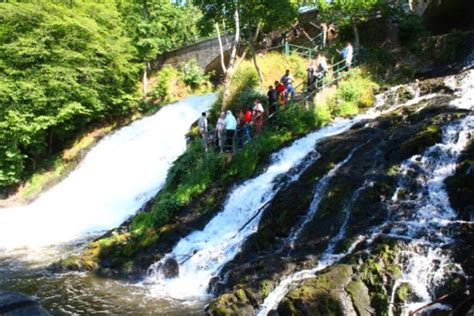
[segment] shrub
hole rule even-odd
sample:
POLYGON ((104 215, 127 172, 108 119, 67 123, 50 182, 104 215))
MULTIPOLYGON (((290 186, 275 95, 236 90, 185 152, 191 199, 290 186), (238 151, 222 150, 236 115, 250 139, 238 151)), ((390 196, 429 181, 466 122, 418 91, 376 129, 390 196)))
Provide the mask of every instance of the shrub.
POLYGON ((190 87, 194 90, 199 88, 203 85, 207 85, 209 81, 210 76, 209 74, 205 74, 204 70, 200 67, 195 59, 191 59, 184 64, 180 66, 180 78, 186 85, 190 87))
POLYGON ((157 76, 157 80, 156 84, 154 88, 149 94, 149 96, 161 102, 170 102, 174 101, 173 86, 177 85, 179 76, 178 70, 172 66, 166 65, 158 72, 157 76))
POLYGON ((209 81, 209 75, 205 74, 203 69, 199 67, 199 66, 195 60, 191 60, 177 68, 170 65, 165 65, 156 75, 156 81, 151 92, 147 95, 156 103, 169 103, 192 94, 197 94, 209 92, 211 89, 211 84, 209 81))

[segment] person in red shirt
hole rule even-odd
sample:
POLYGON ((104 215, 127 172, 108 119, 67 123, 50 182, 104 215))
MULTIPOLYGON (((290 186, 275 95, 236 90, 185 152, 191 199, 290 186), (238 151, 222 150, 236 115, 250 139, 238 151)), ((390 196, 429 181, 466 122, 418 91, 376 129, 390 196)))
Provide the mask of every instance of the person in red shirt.
POLYGON ((245 123, 244 130, 245 143, 248 143, 250 140, 250 130, 253 118, 252 115, 252 109, 249 107, 248 106, 245 112, 244 119, 245 123))
POLYGON ((285 86, 278 81, 275 81, 275 87, 278 92, 278 103, 279 103, 282 110, 284 110, 286 103, 285 94, 286 90, 285 86))

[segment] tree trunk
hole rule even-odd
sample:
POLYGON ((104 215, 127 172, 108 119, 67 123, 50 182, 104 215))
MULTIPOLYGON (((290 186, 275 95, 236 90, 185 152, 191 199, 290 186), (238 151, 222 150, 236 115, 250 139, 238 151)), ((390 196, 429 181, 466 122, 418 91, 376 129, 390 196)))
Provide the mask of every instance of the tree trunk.
POLYGON ((254 43, 257 41, 260 30, 260 24, 258 24, 254 35, 253 37, 251 33, 249 33, 249 44, 250 50, 251 48, 253 62, 259 78, 260 84, 263 85, 263 76, 260 68, 257 61, 256 51, 255 48, 254 43))
POLYGON ((354 22, 352 25, 352 27, 354 35, 354 48, 355 52, 359 52, 358 51, 360 47, 360 39, 357 24, 354 22))
POLYGON ((148 92, 148 80, 147 75, 148 63, 145 63, 143 73, 143 95, 146 96, 148 92))
MULTIPOLYGON (((143 95, 146 96, 148 92, 148 81, 147 74, 148 66, 147 62, 144 63, 143 78, 143 95)), ((148 5, 147 0, 143 0, 142 5, 143 3, 143 8, 142 6, 143 12, 143 16, 145 20, 148 20, 149 15, 148 10, 148 5)))
MULTIPOLYGON (((235 33, 231 48, 229 60, 227 66, 224 65, 225 69, 224 71, 223 88, 223 95, 222 110, 226 109, 228 97, 230 92, 229 89, 231 82, 232 76, 235 71, 235 64, 237 57, 238 47, 240 43, 240 17, 239 6, 237 6, 234 13, 235 33)), ((221 40, 219 39, 220 46, 221 62, 222 64, 226 64, 222 61, 224 58, 224 49, 223 51, 221 40)))

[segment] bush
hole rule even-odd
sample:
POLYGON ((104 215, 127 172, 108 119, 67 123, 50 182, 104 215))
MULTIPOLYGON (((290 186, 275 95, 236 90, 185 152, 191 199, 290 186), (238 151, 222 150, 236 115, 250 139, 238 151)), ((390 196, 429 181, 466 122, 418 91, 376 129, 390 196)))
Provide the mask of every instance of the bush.
POLYGON ((209 80, 210 75, 206 75, 203 69, 199 67, 199 66, 195 60, 191 60, 177 68, 166 64, 156 75, 156 82, 148 96, 152 99, 154 103, 170 103, 192 94, 197 94, 209 92, 211 89, 211 84, 209 80))
POLYGON ((205 74, 204 70, 200 67, 195 59, 192 59, 180 66, 180 78, 185 84, 193 89, 199 88, 203 85, 207 85, 209 81, 210 74, 205 74))
POLYGON ((159 102, 171 102, 175 100, 175 92, 177 89, 173 86, 177 86, 178 84, 179 73, 177 69, 171 66, 166 65, 158 72, 156 85, 155 85, 153 90, 148 95, 159 102))
POLYGON ((336 94, 336 99, 339 104, 334 110, 334 114, 337 116, 350 116, 358 113, 358 108, 365 108, 373 105, 374 101, 374 89, 376 85, 370 78, 359 69, 356 68, 351 70, 346 78, 339 83, 336 94))

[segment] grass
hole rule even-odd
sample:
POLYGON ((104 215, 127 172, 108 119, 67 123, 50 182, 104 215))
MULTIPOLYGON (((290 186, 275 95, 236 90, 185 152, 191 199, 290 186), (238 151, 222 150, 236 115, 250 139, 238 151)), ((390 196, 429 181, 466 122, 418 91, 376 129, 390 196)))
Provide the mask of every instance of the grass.
MULTIPOLYGON (((308 64, 307 60, 297 55, 292 55, 287 57, 283 54, 275 52, 257 55, 257 61, 263 76, 263 83, 259 83, 258 75, 251 60, 244 60, 234 74, 232 78, 226 109, 230 109, 235 113, 239 110, 241 110, 248 106, 253 107, 253 99, 260 98, 264 105, 267 105, 266 94, 269 85, 274 85, 274 82, 282 77, 286 69, 290 69, 295 79, 295 86, 302 82, 306 79, 306 69, 308 64)), ((217 119, 218 114, 221 110, 222 106, 222 93, 212 108, 210 116, 211 120, 217 119)))

